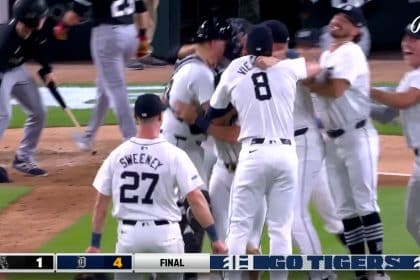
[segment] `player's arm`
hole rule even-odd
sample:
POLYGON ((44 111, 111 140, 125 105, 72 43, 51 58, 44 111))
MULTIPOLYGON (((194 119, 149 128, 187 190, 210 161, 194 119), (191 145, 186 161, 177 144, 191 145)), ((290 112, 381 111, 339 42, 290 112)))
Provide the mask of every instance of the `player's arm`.
POLYGON ((135 3, 135 18, 136 24, 138 28, 138 34, 139 46, 137 52, 137 57, 142 57, 146 55, 150 52, 150 49, 149 40, 147 36, 147 30, 150 25, 150 15, 145 4, 143 0, 136 0, 135 3))
POLYGON ((105 160, 99 169, 94 180, 93 185, 97 192, 95 203, 93 211, 92 226, 92 230, 90 246, 88 247, 87 252, 91 253, 95 253, 100 252, 100 244, 104 225, 107 212, 112 196, 112 183, 113 169, 111 166, 112 158, 114 153, 112 153, 105 160))
POLYGON ((233 106, 227 108, 231 108, 228 113, 221 117, 212 120, 210 125, 207 131, 208 134, 220 140, 231 143, 236 143, 239 136, 240 131, 240 127, 236 125, 225 125, 231 121, 237 114, 236 110, 233 106))
POLYGON ((179 186, 180 194, 187 199, 194 217, 197 221, 205 230, 212 243, 213 251, 215 253, 227 253, 227 248, 223 241, 219 240, 214 223, 213 217, 210 211, 209 205, 200 188, 204 184, 194 165, 188 156, 184 151, 177 149, 177 155, 175 163, 177 185, 179 186))
POLYGON ((48 48, 48 41, 46 37, 45 39, 40 42, 37 46, 34 46, 35 50, 34 57, 33 57, 35 61, 39 63, 41 67, 39 71, 40 75, 42 76, 46 84, 53 82, 55 83, 55 79, 53 74, 53 70, 51 64, 51 59, 50 54, 48 48))
POLYGON ((303 85, 307 87, 310 91, 315 93, 318 95, 326 97, 332 97, 337 98, 343 95, 346 90, 350 87, 350 84, 348 80, 342 79, 335 79, 327 78, 323 81, 321 81, 314 79, 303 80, 303 85))
POLYGON ((407 91, 403 92, 389 92, 373 88, 371 88, 371 98, 378 102, 394 108, 401 109, 405 109, 416 104, 420 101, 420 88, 410 87, 407 91))
POLYGON ((92 4, 90 0, 72 0, 72 9, 65 12, 61 20, 57 24, 54 28, 54 35, 57 40, 67 40, 68 31, 69 27, 79 24, 81 18, 90 8, 92 4))
MULTIPOLYGON (((261 56, 256 58, 254 65, 261 69, 266 69, 275 65, 283 61, 285 61, 275 57, 271 57, 261 56)), ((304 76, 308 78, 312 78, 319 74, 322 70, 318 62, 314 61, 305 61, 305 66, 306 74, 303 74, 303 75, 304 76)), ((290 63, 294 63, 298 61, 297 60, 295 61, 291 60, 290 63)), ((299 74, 301 77, 302 75, 302 74, 299 74)))
POLYGON ((93 212, 92 223, 92 231, 91 242, 87 252, 93 253, 100 252, 100 242, 103 230, 106 217, 109 204, 111 200, 111 196, 104 195, 97 191, 97 194, 95 204, 93 212))

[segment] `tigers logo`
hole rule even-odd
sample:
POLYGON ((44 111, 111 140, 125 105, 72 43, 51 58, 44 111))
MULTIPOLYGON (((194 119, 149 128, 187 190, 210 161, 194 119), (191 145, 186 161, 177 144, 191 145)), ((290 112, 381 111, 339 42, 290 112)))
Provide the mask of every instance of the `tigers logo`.
POLYGON ((420 16, 418 16, 418 17, 414 19, 410 26, 411 32, 416 33, 420 31, 420 16))

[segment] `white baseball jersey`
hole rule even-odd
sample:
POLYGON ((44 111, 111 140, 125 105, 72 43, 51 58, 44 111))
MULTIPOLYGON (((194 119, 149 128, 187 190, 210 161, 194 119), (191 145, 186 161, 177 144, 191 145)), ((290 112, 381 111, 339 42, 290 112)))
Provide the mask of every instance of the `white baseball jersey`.
MULTIPOLYGON (((401 111, 401 116, 405 137, 406 135, 407 142, 410 148, 420 148, 420 124, 419 120, 420 112, 420 105, 418 102, 417 104, 401 111)), ((396 92, 402 92, 406 91, 410 88, 415 88, 420 89, 420 68, 418 68, 409 72, 408 72, 400 82, 397 88, 396 92)))
POLYGON ((93 185, 102 195, 113 196, 113 216, 118 219, 139 220, 157 220, 164 219, 175 222, 181 220, 181 212, 176 203, 180 196, 184 197, 191 191, 203 185, 202 180, 193 164, 185 152, 161 138, 150 140, 133 137, 119 146, 109 155, 100 168, 95 178, 93 185))
POLYGON ((315 123, 314 118, 315 118, 314 107, 312 100, 313 98, 306 88, 304 87, 298 82, 297 85, 297 92, 295 100, 294 109, 294 130, 306 127, 315 127, 315 123))
POLYGON ((320 58, 320 66, 329 70, 332 79, 343 79, 348 81, 350 86, 342 96, 338 98, 326 97, 318 97, 322 107, 326 110, 326 114, 320 114, 323 123, 327 129, 336 129, 345 127, 356 123, 361 120, 369 118, 370 112, 370 100, 369 96, 370 86, 370 74, 368 64, 366 58, 361 49, 358 45, 352 42, 347 42, 332 52, 329 50, 324 51, 320 58))
MULTIPOLYGON (((199 57, 192 55, 180 61, 176 67, 175 72, 170 82, 166 91, 167 96, 169 99, 169 103, 172 108, 175 106, 176 100, 186 104, 202 104, 209 101, 214 91, 214 72, 199 57)), ((168 109, 164 113, 162 128, 165 131, 169 131, 177 135, 189 138, 192 137, 189 125, 179 120, 175 115, 172 110, 168 109)), ((199 136, 194 134, 194 138, 199 136)), ((204 135, 201 134, 202 139, 204 135)))
POLYGON ((238 140, 241 141, 245 139, 254 137, 281 138, 293 139, 294 132, 293 117, 293 112, 297 80, 306 78, 306 67, 304 58, 284 60, 265 70, 253 66, 254 57, 249 55, 237 59, 232 62, 224 72, 214 94, 211 99, 210 104, 213 108, 219 109, 226 108, 230 101, 237 110, 239 122, 241 129, 238 140), (249 91, 249 88, 254 88, 254 91, 249 91), (244 96, 252 92, 251 96, 244 96))

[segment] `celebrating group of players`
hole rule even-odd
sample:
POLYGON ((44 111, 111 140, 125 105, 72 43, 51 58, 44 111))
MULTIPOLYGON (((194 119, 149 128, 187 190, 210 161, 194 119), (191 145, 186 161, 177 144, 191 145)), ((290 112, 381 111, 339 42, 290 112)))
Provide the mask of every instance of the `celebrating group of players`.
MULTIPOLYGON (((402 43, 404 58, 413 70, 406 75, 394 94, 371 88, 369 67, 364 53, 357 44, 366 21, 360 9, 350 5, 342 6, 330 21, 328 31, 332 39, 328 49, 321 52, 318 46, 319 34, 317 30, 305 29, 297 33, 295 50, 288 50, 289 34, 285 25, 278 21, 272 20, 253 26, 240 19, 225 21, 212 17, 204 21, 197 31, 192 44, 178 49, 174 72, 161 99, 153 94, 142 95, 136 101, 134 110, 137 127, 130 113, 123 73, 125 61, 134 53, 138 44, 132 14, 144 12, 142 1, 127 0, 99 1, 74 0, 74 7, 54 29, 57 36, 63 35, 89 7, 93 10, 92 54, 98 70, 98 97, 93 117, 85 135, 76 139, 81 150, 91 149, 94 136, 109 106, 115 110, 125 142, 111 152, 100 168, 93 184, 98 192, 94 210, 92 238, 88 252, 99 252, 102 231, 109 203, 113 202, 113 215, 118 221, 118 240, 115 251, 122 253, 148 252, 167 253, 200 252, 204 233, 208 233, 214 252, 234 255, 259 254, 263 226, 267 224, 271 255, 287 255, 292 253, 292 241, 305 256, 322 254, 321 244, 309 214, 309 203, 314 201, 328 231, 337 235, 351 254, 383 254, 383 228, 377 202, 377 166, 379 154, 379 139, 371 120, 372 98, 391 107, 402 109, 402 119, 409 146, 417 154, 414 174, 410 181, 407 202, 407 228, 420 244, 418 191, 420 132, 416 120, 419 115, 420 85, 420 27, 413 23, 406 28, 402 43)), ((11 93, 31 112, 20 148, 14 162, 14 168, 31 175, 39 176, 47 173, 34 163, 32 157, 43 123, 43 109, 33 81, 20 66, 27 58, 39 58, 31 52, 36 45, 42 51, 41 28, 46 13, 41 0, 33 1, 17 0, 16 16, 1 35, 0 45, 2 82, 0 90, 0 136, 6 128, 10 114, 9 98, 11 93)), ((382 271, 355 271, 356 279, 391 279, 382 271)), ((332 272, 312 271, 309 279, 335 279, 332 272)), ((258 274, 244 275, 239 272, 230 272, 223 276, 228 279, 259 278, 258 274)), ((49 64, 39 59, 48 80, 53 79, 49 64)), ((287 279, 287 272, 270 272, 270 279, 287 279)), ((139 277, 132 274, 117 274, 116 279, 129 279, 139 277)), ((166 275, 175 278, 196 278, 194 274, 166 275)), ((389 111, 385 106, 383 112, 374 112, 386 118, 389 111)))

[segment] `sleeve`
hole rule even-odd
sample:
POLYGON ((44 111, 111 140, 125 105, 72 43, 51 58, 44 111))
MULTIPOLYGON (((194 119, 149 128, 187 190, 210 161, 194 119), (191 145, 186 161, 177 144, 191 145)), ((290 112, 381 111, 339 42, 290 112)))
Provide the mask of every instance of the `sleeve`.
POLYGON ((416 73, 412 78, 409 83, 409 87, 420 89, 420 71, 416 71, 416 73))
POLYGON ((135 3, 135 12, 139 14, 142 13, 146 12, 147 10, 147 9, 143 0, 136 0, 135 3))
MULTIPOLYGON (((360 73, 360 67, 361 63, 367 63, 361 61, 361 57, 356 53, 356 50, 351 49, 348 49, 339 55, 335 56, 332 65, 325 65, 329 68, 332 67, 331 74, 331 78, 336 79, 343 79, 348 81, 352 86, 360 73)), ((361 50, 359 54, 363 55, 361 50)))
POLYGON ((84 15, 91 6, 92 4, 91 0, 73 0, 72 7, 73 11, 80 17, 84 15))
POLYGON ((193 73, 197 76, 193 79, 192 84, 192 91, 194 92, 197 99, 200 105, 201 105, 206 102, 210 101, 212 95, 214 90, 214 77, 212 74, 198 70, 197 72, 197 70, 193 73))
POLYGON ((183 150, 177 149, 178 153, 177 153, 175 161, 176 169, 176 176, 177 184, 180 190, 181 196, 184 197, 190 192, 197 188, 203 186, 204 184, 196 168, 188 156, 183 150))
POLYGON ((231 98, 229 88, 229 67, 225 70, 221 76, 220 81, 215 91, 210 100, 210 106, 215 109, 224 109, 228 107, 231 101, 231 98))
POLYGON ((113 176, 111 162, 112 164, 112 155, 108 156, 101 166, 97 173, 93 182, 93 185, 96 190, 100 193, 107 196, 111 196, 112 194, 112 178, 113 176))
POLYGON ((51 64, 50 53, 48 50, 48 40, 45 38, 38 43, 37 49, 34 56, 34 60, 40 64, 41 65, 40 74, 41 72, 43 76, 52 72, 52 68, 51 64))
POLYGON ((301 58, 297 58, 284 60, 277 64, 276 66, 281 67, 286 67, 289 72, 293 75, 294 79, 299 80, 307 78, 306 62, 304 58, 300 57, 301 58))

